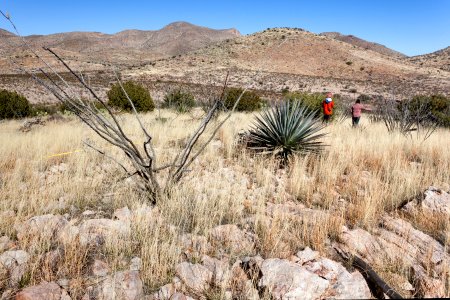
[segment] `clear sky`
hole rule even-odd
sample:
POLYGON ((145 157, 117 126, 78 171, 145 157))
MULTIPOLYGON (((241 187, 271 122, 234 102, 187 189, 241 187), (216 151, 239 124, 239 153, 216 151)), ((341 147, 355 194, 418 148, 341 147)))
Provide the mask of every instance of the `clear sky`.
MULTIPOLYGON (((367 40, 379 43, 408 55, 417 55, 431 52, 450 46, 450 0, 309 0, 246 1, 230 0, 225 1, 211 0, 183 0, 131 0, 127 1, 105 0, 0 0, 0 9, 9 12, 22 34, 27 35, 74 31, 97 31, 107 33, 113 33, 126 29, 152 30, 161 28, 169 23, 176 21, 187 21, 194 24, 219 29, 236 27, 242 34, 248 34, 271 27, 298 27, 317 33, 328 31, 336 31, 346 34, 352 34, 367 40)), ((0 28, 12 30, 4 20, 0 20, 0 28)))

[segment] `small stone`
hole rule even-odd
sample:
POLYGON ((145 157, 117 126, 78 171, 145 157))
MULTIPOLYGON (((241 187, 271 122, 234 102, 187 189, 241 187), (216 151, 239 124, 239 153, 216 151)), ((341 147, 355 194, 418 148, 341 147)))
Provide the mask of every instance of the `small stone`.
POLYGON ((116 219, 126 222, 130 222, 131 220, 131 212, 128 207, 124 207, 116 210, 115 211, 113 215, 113 218, 116 219))
POLYGON ((307 247, 302 251, 300 251, 295 255, 300 259, 296 262, 298 263, 301 265, 302 265, 307 262, 317 259, 319 257, 319 253, 317 251, 313 251, 311 248, 307 247))
POLYGON ((1 236, 0 239, 0 254, 5 251, 10 249, 14 247, 14 243, 10 240, 8 236, 1 236))
POLYGON ((105 262, 96 259, 92 265, 92 274, 95 276, 103 277, 107 275, 110 271, 109 267, 105 262))
POLYGON ((140 271, 142 267, 142 261, 139 257, 135 257, 131 259, 130 266, 130 270, 135 271, 140 271))
POLYGON ((193 264, 186 262, 182 262, 176 266, 176 273, 177 275, 187 287, 189 289, 195 292, 200 294, 209 288, 213 275, 213 273, 205 267, 199 264, 193 264))
POLYGON ((68 289, 70 285, 70 281, 68 279, 64 278, 57 280, 57 284, 62 288, 64 289, 68 289))

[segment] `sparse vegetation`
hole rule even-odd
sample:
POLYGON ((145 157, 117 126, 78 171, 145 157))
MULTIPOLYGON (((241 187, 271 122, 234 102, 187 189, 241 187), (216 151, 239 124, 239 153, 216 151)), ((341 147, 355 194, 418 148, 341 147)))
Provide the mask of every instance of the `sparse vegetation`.
POLYGON ((239 103, 236 108, 237 111, 253 111, 261 109, 265 103, 256 92, 252 91, 245 91, 241 88, 228 88, 226 92, 226 96, 224 104, 227 109, 231 109, 234 105, 237 100, 242 95, 241 99, 239 103))
MULTIPOLYGON (((155 105, 151 96, 148 90, 143 86, 139 84, 132 81, 128 81, 123 83, 123 87, 132 101, 135 107, 138 112, 146 112, 154 110, 155 105)), ((130 103, 122 89, 118 83, 113 85, 107 94, 109 100, 107 105, 127 111, 132 111, 132 107, 130 103)))
POLYGON ((32 111, 31 106, 28 100, 23 96, 13 91, 4 90, 0 90, 0 119, 8 119, 21 118, 26 117, 30 115, 32 111))

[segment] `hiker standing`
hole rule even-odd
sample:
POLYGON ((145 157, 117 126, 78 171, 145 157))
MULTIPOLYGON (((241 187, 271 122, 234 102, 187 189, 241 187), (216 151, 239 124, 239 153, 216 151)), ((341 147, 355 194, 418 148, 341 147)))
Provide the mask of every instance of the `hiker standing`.
POLYGON ((326 94, 326 98, 325 99, 322 103, 323 113, 323 120, 326 124, 327 123, 330 121, 333 111, 334 103, 332 99, 333 94, 330 92, 326 94))
POLYGON ((359 99, 357 99, 355 103, 356 104, 353 104, 351 108, 352 114, 352 123, 353 127, 354 127, 358 126, 360 119, 363 106, 362 105, 359 99))

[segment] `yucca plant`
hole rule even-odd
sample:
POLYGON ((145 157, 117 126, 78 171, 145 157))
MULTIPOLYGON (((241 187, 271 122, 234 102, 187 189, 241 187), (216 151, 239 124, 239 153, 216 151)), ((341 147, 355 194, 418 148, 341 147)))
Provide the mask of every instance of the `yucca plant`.
POLYGON ((315 115, 314 111, 303 105, 299 102, 284 101, 284 102, 262 112, 257 116, 255 121, 247 136, 247 146, 252 149, 275 155, 281 157, 285 162, 293 154, 299 152, 307 153, 308 152, 320 152, 324 146, 322 139, 326 134, 319 132, 326 127, 315 115))

